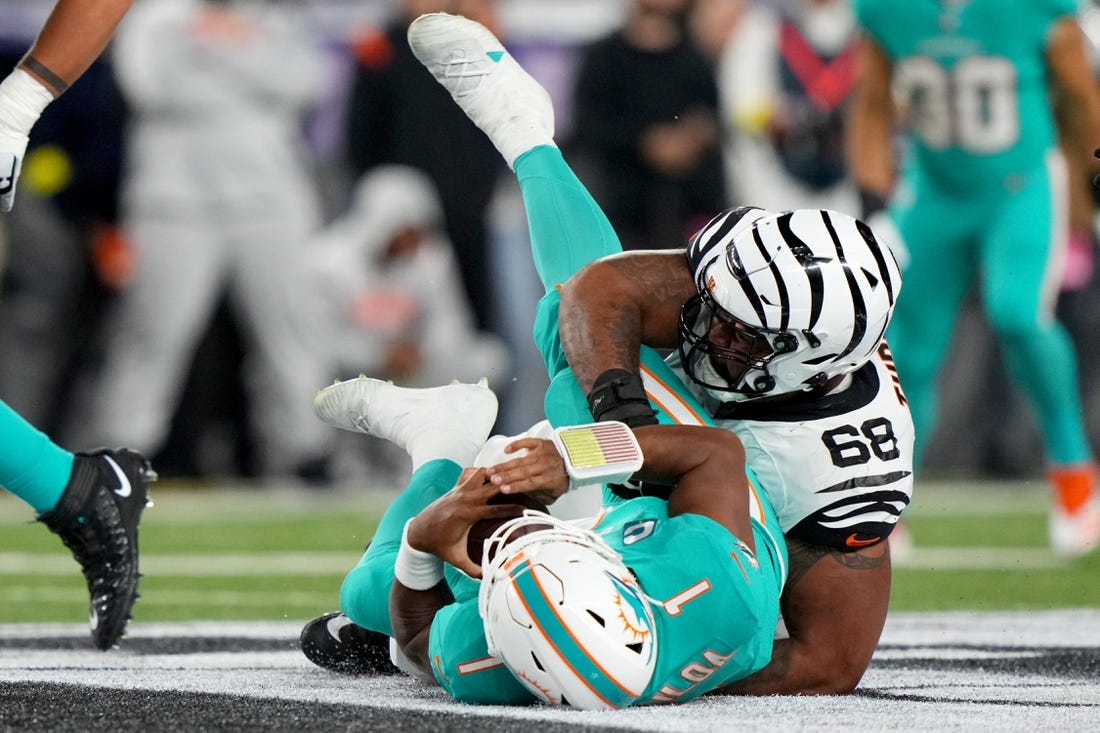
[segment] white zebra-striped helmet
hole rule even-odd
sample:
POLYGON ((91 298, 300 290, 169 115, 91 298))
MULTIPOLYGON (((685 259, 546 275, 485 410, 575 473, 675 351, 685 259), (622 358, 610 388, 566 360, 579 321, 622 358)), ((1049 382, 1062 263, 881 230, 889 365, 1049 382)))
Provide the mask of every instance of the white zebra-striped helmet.
POLYGON ((741 400, 812 390, 867 363, 877 349, 891 317, 901 285, 900 271, 892 254, 865 223, 837 211, 808 209, 776 213, 753 207, 741 207, 722 212, 699 231, 692 240, 687 252, 699 293, 682 308, 680 323, 680 355, 686 374, 720 401, 741 400))

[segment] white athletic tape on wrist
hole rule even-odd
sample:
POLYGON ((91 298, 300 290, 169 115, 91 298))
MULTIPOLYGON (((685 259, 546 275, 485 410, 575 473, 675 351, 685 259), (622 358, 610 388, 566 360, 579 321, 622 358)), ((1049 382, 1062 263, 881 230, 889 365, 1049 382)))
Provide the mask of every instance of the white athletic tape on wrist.
POLYGON ((563 459, 570 478, 570 490, 577 487, 609 483, 614 484, 626 481, 643 466, 643 453, 632 431, 626 424, 615 421, 604 421, 582 425, 561 427, 554 430, 553 441, 563 459))
POLYGON ((21 69, 14 69, 0 84, 0 129, 20 135, 28 135, 44 109, 54 98, 51 92, 33 77, 21 69))
POLYGON ((396 580, 409 589, 419 591, 425 591, 434 587, 444 579, 444 562, 433 554, 414 549, 409 545, 407 536, 410 519, 404 526, 401 543, 394 566, 394 575, 396 580))

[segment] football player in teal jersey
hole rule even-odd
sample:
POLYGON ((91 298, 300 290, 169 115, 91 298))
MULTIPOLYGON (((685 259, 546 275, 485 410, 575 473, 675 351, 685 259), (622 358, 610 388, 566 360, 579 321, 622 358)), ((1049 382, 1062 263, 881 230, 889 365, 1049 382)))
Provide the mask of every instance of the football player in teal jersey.
POLYGON ((426 681, 437 683, 460 701, 488 704, 525 704, 536 700, 588 709, 612 709, 638 704, 688 701, 762 668, 770 659, 788 557, 778 521, 769 504, 753 488, 738 438, 725 430, 695 425, 651 425, 634 429, 615 422, 554 430, 545 421, 521 436, 492 438, 473 456, 495 421, 497 400, 487 386, 457 383, 430 389, 407 389, 363 376, 327 387, 317 395, 317 412, 328 423, 389 439, 409 452, 415 468, 409 485, 385 513, 363 561, 347 577, 341 592, 343 612, 357 625, 394 637, 398 667, 426 681), (572 484, 626 479, 641 464, 637 477, 677 484, 668 500, 650 497, 624 502, 592 518, 567 523, 533 510, 495 530, 480 564, 481 547, 470 548, 467 535, 477 520, 513 518, 523 506, 489 502, 498 495, 525 492, 550 500, 565 493, 572 484), (590 456, 592 450, 617 460, 582 476, 569 456, 590 456), (623 436, 636 435, 636 448, 624 447, 623 436), (622 453, 631 454, 624 470, 622 453))
POLYGON ((1100 136, 1100 101, 1086 56, 1084 37, 1075 18, 1076 0, 917 0, 901 3, 884 0, 855 0, 854 7, 866 35, 862 43, 860 81, 848 128, 850 165, 870 211, 889 200, 888 216, 896 226, 908 296, 900 297, 888 335, 915 419, 918 454, 934 428, 937 386, 962 300, 972 286, 979 283, 984 310, 1001 343, 1011 373, 1031 402, 1041 428, 1054 496, 1049 542, 1057 553, 1073 555, 1088 552, 1100 542, 1100 504, 1096 488, 1096 469, 1083 420, 1074 347, 1054 313, 1069 234, 1067 185, 1087 185, 1067 180, 1065 160, 1059 149, 1059 132, 1070 153, 1086 161, 1100 136), (896 177, 892 143, 897 97, 904 112, 905 152, 896 177), (1055 99, 1071 111, 1066 116, 1053 115, 1055 99))

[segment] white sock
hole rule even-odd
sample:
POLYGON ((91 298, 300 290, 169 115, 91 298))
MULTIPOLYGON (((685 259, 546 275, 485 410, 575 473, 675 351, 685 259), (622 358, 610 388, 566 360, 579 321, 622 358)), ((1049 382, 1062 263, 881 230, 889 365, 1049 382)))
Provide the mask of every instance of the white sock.
POLYGON ((411 458, 413 471, 430 461, 442 459, 450 460, 462 467, 471 466, 482 446, 482 442, 463 436, 452 431, 426 431, 409 437, 405 447, 411 458))

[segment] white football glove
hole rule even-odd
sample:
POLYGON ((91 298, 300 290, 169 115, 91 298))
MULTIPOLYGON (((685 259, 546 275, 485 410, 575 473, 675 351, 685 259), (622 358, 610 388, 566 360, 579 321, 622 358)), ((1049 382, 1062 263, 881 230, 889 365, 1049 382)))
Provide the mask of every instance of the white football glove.
POLYGON ((0 211, 10 211, 14 202, 16 186, 28 142, 29 132, 44 109, 53 99, 52 93, 30 75, 20 69, 16 69, 0 83, 0 211))
POLYGON ((13 205, 17 181, 21 168, 22 161, 28 141, 28 136, 19 136, 4 132, 0 132, 0 211, 6 212, 11 210, 13 205))

